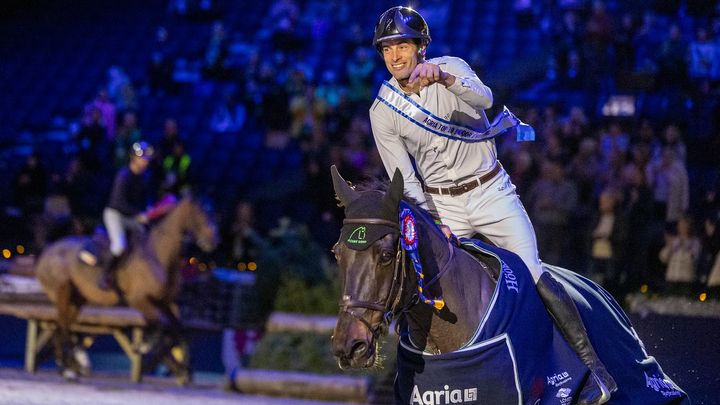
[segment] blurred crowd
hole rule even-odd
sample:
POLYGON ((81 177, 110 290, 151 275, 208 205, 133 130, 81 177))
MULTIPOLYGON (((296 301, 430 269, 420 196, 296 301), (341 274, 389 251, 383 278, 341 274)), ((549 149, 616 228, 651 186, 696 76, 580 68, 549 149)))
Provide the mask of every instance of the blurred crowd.
MULTIPOLYGON (((528 103, 496 99, 496 104, 507 104, 537 132, 536 142, 519 144, 509 137, 497 139, 499 153, 535 226, 542 260, 587 274, 618 295, 641 289, 686 294, 720 288, 720 200, 720 164, 720 128, 717 121, 720 98, 720 1, 674 1, 649 4, 574 0, 517 0, 512 3, 518 27, 538 27, 549 56, 544 75, 533 81, 544 93, 557 92, 561 101, 528 103), (598 100, 623 91, 642 97, 656 94, 662 101, 659 113, 635 111, 626 117, 604 114, 585 103, 574 103, 572 95, 580 91, 586 99, 598 100)), ((180 22, 206 19, 207 41, 196 57, 178 56, 183 44, 173 42, 171 27, 157 28, 145 77, 130 79, 121 66, 110 67, 97 95, 78 113, 81 124, 74 130, 75 154, 64 173, 48 173, 37 153, 30 155, 13 183, 14 204, 22 214, 38 223, 35 242, 38 247, 62 234, 88 232, 97 224, 113 173, 126 162, 129 145, 141 139, 150 139, 159 152, 151 171, 156 194, 189 192, 203 180, 184 141, 194 134, 184 134, 173 117, 167 117, 163 128, 139 128, 140 100, 158 97, 182 97, 179 88, 190 83, 215 83, 225 90, 205 117, 210 132, 244 137, 250 127, 261 128, 263 149, 282 152, 301 151, 303 199, 309 200, 300 221, 307 223, 314 238, 328 248, 337 236, 342 213, 335 205, 328 167, 333 163, 348 180, 387 176, 373 144, 367 112, 381 81, 390 77, 381 59, 370 45, 375 15, 358 17, 359 2, 275 0, 252 38, 238 40, 213 1, 170 1, 169 10, 180 22)), ((261 236, 277 225, 276 219, 255 216, 254 195, 247 195, 218 215, 224 230, 224 244, 216 263, 233 268, 252 261, 261 236)), ((454 49, 448 15, 463 6, 457 2, 425 1, 418 8, 428 19, 434 40, 427 53, 430 58, 444 51, 467 59, 481 77, 494 66, 468 49, 454 49)))

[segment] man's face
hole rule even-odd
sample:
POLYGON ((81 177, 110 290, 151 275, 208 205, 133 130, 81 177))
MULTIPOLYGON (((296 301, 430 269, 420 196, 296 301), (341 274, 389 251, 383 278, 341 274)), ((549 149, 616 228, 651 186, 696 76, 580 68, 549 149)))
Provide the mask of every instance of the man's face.
POLYGON ((150 160, 144 157, 132 156, 131 159, 131 163, 133 167, 135 173, 142 173, 146 171, 149 166, 150 162, 150 160))
POLYGON ((408 79, 418 63, 418 46, 412 40, 404 39, 383 40, 381 49, 384 61, 389 72, 399 81, 408 79))

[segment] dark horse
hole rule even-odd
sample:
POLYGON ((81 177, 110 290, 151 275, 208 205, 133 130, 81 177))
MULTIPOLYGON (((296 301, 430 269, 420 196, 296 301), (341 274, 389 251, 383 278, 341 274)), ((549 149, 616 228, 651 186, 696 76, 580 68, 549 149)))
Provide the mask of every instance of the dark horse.
MULTIPOLYGON (((332 175, 336 194, 346 211, 340 239, 333 249, 341 271, 342 291, 339 316, 332 338, 332 349, 341 368, 371 367, 378 362, 378 337, 386 334, 393 319, 401 338, 398 347, 395 392, 396 403, 429 405, 457 403, 488 404, 574 404, 590 374, 556 329, 537 292, 531 274, 518 255, 474 240, 448 240, 425 211, 402 199, 403 180, 397 170, 386 193, 375 188, 350 187, 333 166, 332 175)), ((546 264, 547 269, 562 283, 576 302, 593 344, 619 386, 610 399, 611 404, 653 404, 690 403, 686 395, 647 354, 629 320, 609 294, 596 284, 568 270, 546 264)))
MULTIPOLYGON (((181 201, 145 235, 141 236, 116 271, 118 289, 126 303, 142 313, 148 325, 164 336, 158 342, 170 337, 173 341, 166 349, 156 354, 168 363, 181 380, 189 378, 189 366, 173 360, 169 348, 178 342, 180 330, 179 312, 175 301, 180 285, 178 267, 184 234, 192 235, 199 247, 207 252, 214 249, 217 243, 216 227, 197 202, 188 197, 181 201)), ((90 237, 66 237, 46 247, 41 254, 35 268, 36 276, 50 299, 56 306, 58 314, 58 329, 54 339, 56 359, 62 374, 70 379, 76 378, 75 372, 88 372, 75 359, 76 348, 71 339, 70 326, 74 321, 84 303, 107 306, 120 304, 121 298, 117 291, 100 289, 97 285, 102 273, 100 268, 86 264, 79 255, 88 244, 90 237)))

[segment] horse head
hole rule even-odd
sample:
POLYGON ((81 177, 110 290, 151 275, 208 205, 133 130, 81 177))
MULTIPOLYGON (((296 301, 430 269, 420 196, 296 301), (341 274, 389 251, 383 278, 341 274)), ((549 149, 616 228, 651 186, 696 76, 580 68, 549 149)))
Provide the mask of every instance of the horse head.
POLYGON ((396 171, 387 193, 375 190, 361 192, 354 189, 344 180, 333 165, 331 169, 336 194, 345 210, 345 218, 340 239, 333 248, 342 276, 342 296, 338 320, 332 336, 332 349, 340 367, 370 367, 376 363, 378 338, 386 333, 400 299, 404 275, 402 269, 399 245, 398 207, 402 197, 404 184, 400 172, 396 171))
POLYGON ((185 231, 192 235, 196 243, 203 251, 208 252, 213 251, 219 242, 219 238, 216 226, 208 214, 195 198, 185 197, 179 204, 178 210, 185 222, 185 231))

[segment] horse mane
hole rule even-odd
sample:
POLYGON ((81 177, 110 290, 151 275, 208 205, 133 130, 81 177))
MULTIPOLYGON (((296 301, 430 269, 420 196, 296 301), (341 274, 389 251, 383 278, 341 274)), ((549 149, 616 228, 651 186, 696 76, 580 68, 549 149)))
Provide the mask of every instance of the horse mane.
MULTIPOLYGON (((402 201, 410 206, 417 220, 422 220, 428 224, 430 229, 432 229, 444 238, 446 237, 435 223, 434 219, 428 211, 420 207, 420 203, 416 200, 404 193, 402 201)), ((384 194, 388 191, 390 183, 388 179, 382 179, 375 177, 370 177, 356 184, 349 183, 357 192, 380 192, 384 194)), ((343 207, 342 202, 341 204, 338 199, 338 206, 343 207)))

